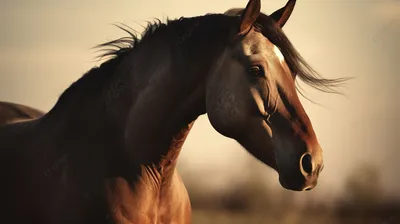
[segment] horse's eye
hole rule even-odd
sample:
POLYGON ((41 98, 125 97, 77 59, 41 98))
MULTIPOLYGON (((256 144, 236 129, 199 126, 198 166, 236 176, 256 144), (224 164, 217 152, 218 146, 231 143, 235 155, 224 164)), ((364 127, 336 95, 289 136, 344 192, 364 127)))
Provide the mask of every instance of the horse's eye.
POLYGON ((251 66, 249 69, 249 74, 254 77, 260 77, 264 76, 263 71, 263 69, 259 66, 251 66))

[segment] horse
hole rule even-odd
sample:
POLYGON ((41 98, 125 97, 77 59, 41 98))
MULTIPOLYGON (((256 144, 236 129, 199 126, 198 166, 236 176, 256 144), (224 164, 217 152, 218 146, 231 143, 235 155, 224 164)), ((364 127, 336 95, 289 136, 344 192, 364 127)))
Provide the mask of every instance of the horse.
POLYGON ((0 125, 10 124, 13 123, 26 121, 38 118, 44 115, 45 113, 40 110, 30 107, 25 105, 8 102, 0 101, 0 125))
POLYGON ((106 50, 100 57, 109 57, 99 66, 91 69, 64 91, 49 112, 35 120, 0 126, 1 173, 2 179, 0 190, 4 207, 1 211, 1 219, 12 220, 16 223, 57 223, 61 224, 102 223, 191 223, 191 206, 187 191, 176 169, 177 160, 183 144, 196 119, 206 113, 213 128, 223 136, 236 140, 245 150, 279 174, 279 182, 283 188, 294 191, 310 190, 316 187, 323 164, 322 150, 310 121, 299 99, 295 82, 297 78, 322 91, 331 92, 343 79, 325 79, 309 66, 296 50, 282 30, 294 9, 295 1, 289 0, 286 5, 270 15, 261 13, 261 0, 249 0, 244 9, 193 17, 149 23, 140 39, 128 27, 118 26, 130 35, 96 46, 106 50))

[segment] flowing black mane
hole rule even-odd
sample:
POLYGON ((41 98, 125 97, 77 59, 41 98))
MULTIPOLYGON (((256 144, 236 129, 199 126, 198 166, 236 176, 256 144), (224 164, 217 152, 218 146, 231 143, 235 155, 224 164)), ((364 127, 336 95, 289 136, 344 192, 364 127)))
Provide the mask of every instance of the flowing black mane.
POLYGON ((137 45, 144 39, 151 35, 155 33, 155 31, 161 28, 161 27, 165 28, 170 20, 167 20, 167 24, 162 22, 158 18, 153 22, 148 22, 147 26, 144 31, 141 38, 138 37, 138 32, 133 29, 127 25, 122 23, 120 24, 115 24, 115 26, 129 34, 129 36, 120 38, 95 46, 94 49, 98 48, 102 51, 104 52, 96 57, 99 59, 103 59, 104 58, 111 57, 111 59, 119 57, 123 57, 126 53, 128 53, 137 45))
MULTIPOLYGON (((129 53, 148 39, 158 33, 168 31, 168 34, 172 34, 176 42, 188 42, 187 46, 196 43, 196 38, 201 40, 203 33, 211 34, 218 37, 218 33, 225 32, 227 29, 222 30, 222 28, 228 28, 238 21, 231 16, 220 14, 206 14, 208 15, 188 18, 182 18, 175 20, 168 20, 164 23, 157 19, 148 23, 140 39, 137 32, 128 26, 123 24, 116 26, 126 32, 128 36, 120 38, 93 47, 103 52, 97 58, 109 58, 98 67, 93 68, 80 79, 71 85, 61 96, 57 103, 59 104, 78 91, 76 89, 83 84, 100 87, 100 80, 107 81, 112 77, 112 69, 129 53), (96 76, 96 82, 88 81, 93 79, 96 76), (216 22, 220 26, 215 26, 216 22)), ((283 31, 268 15, 261 13, 258 18, 255 24, 256 28, 275 45, 279 48, 293 74, 298 77, 307 84, 321 91, 331 93, 340 93, 334 89, 339 86, 348 78, 329 79, 321 77, 304 59, 297 51, 283 31)))
POLYGON ((186 18, 182 17, 175 20, 168 20, 164 23, 158 19, 148 23, 140 38, 137 32, 128 26, 123 24, 116 26, 126 32, 128 36, 124 37, 95 46, 94 49, 99 49, 102 53, 96 57, 99 59, 106 58, 108 59, 98 67, 95 67, 90 70, 63 92, 51 112, 60 107, 64 107, 64 104, 72 98, 77 97, 81 98, 86 96, 78 95, 79 90, 84 90, 87 94, 89 89, 96 90, 104 88, 104 83, 111 82, 114 73, 113 69, 121 62, 123 58, 139 46, 158 34, 163 35, 179 47, 183 46, 188 48, 203 40, 203 36, 213 37, 217 38, 222 33, 228 34, 230 28, 237 19, 219 14, 206 14, 208 15, 186 18), (83 88, 79 87, 86 86, 83 88))
MULTIPOLYGON (((283 31, 268 15, 261 13, 256 23, 256 27, 274 44, 279 48, 284 56, 287 63, 293 74, 298 77, 307 84, 321 91, 331 93, 339 93, 334 89, 349 79, 347 78, 327 79, 320 76, 320 74, 313 69, 297 51, 283 31)), ((100 58, 111 56, 115 58, 123 55, 133 49, 140 41, 136 34, 136 32, 128 26, 124 25, 120 26, 116 26, 127 32, 131 36, 120 38, 97 46, 94 48, 100 48, 106 52, 102 54, 98 57, 100 58)), ((168 20, 166 24, 157 19, 154 23, 149 23, 142 36, 142 40, 151 35, 158 29, 166 27, 169 23, 186 20, 183 17, 178 20, 168 20)), ((208 14, 203 17, 210 16, 215 16, 215 14, 208 14)), ((188 27, 181 27, 184 29, 188 27)))
MULTIPOLYGON (((226 16, 219 14, 206 14, 208 15, 186 18, 182 17, 175 20, 167 19, 166 23, 156 18, 153 22, 148 22, 140 38, 137 31, 125 24, 114 24, 120 29, 126 32, 128 36, 120 38, 95 46, 94 48, 104 52, 96 57, 99 59, 106 58, 116 59, 122 57, 133 50, 136 46, 145 41, 155 34, 164 31, 169 31, 174 33, 175 42, 181 42, 193 40, 193 35, 195 32, 200 33, 211 33, 217 36, 218 27, 208 25, 212 21, 216 22, 228 28, 234 20, 230 18, 223 18, 226 16)), ((225 30, 220 27, 219 31, 225 30)))

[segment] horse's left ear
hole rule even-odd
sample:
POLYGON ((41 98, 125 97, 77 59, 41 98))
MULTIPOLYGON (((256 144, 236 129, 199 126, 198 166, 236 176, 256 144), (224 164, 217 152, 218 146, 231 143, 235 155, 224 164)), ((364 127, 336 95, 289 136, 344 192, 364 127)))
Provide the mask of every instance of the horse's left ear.
POLYGON ((261 8, 261 4, 260 0, 249 0, 249 1, 246 7, 241 15, 240 28, 239 33, 237 34, 241 35, 245 34, 251 29, 253 24, 259 16, 261 8))
POLYGON ((296 1, 297 0, 289 0, 287 4, 285 6, 271 14, 270 17, 275 20, 278 25, 282 28, 285 24, 289 18, 294 8, 296 1))

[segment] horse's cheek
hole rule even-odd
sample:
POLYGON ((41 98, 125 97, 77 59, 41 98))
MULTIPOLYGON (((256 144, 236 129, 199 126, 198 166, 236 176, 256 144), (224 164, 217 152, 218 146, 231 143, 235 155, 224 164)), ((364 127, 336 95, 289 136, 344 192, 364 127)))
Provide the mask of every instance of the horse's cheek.
POLYGON ((239 99, 240 97, 234 91, 230 91, 228 88, 220 90, 218 95, 209 99, 209 107, 207 111, 210 122, 214 128, 221 134, 227 137, 233 138, 239 134, 240 130, 244 127, 246 119, 246 114, 243 108, 243 101, 239 99))

